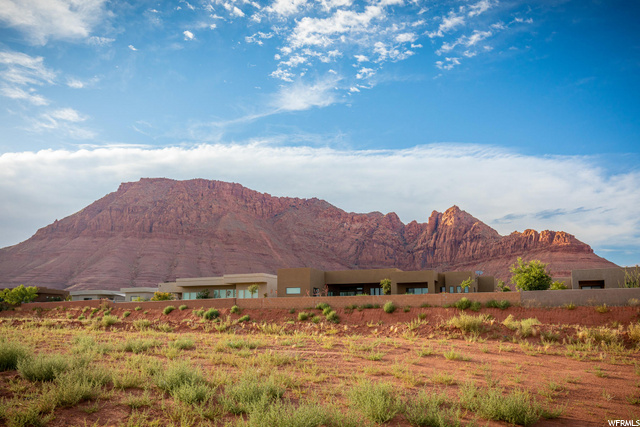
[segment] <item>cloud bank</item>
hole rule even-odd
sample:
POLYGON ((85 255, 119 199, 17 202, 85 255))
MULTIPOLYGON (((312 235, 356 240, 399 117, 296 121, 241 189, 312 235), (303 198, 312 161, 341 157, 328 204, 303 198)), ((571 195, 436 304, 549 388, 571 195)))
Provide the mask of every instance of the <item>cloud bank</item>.
POLYGON ((339 150, 331 148, 293 147, 272 144, 268 141, 254 141, 246 144, 153 148, 134 146, 114 146, 105 148, 9 153, 0 156, 0 196, 4 202, 0 208, 0 246, 14 244, 29 237, 39 228, 79 210, 109 192, 115 191, 120 182, 135 181, 142 177, 165 177, 177 179, 205 178, 236 182, 253 189, 279 196, 320 197, 344 210, 353 212, 395 211, 405 223, 414 220, 425 222, 432 210, 442 211, 455 204, 505 234, 526 228, 564 230, 574 234, 607 257, 607 251, 640 253, 640 219, 637 214, 640 203, 640 172, 634 171, 612 173, 600 167, 596 158, 566 156, 542 157, 527 156, 496 147, 450 144, 434 144, 399 150, 339 150))

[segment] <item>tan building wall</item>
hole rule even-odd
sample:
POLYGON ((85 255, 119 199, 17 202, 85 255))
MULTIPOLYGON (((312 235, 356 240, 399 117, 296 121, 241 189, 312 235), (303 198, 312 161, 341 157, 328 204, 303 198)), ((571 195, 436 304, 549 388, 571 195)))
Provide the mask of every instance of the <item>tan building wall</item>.
MULTIPOLYGON (((357 293, 374 295, 374 290, 379 292, 380 281, 384 279, 391 279, 391 295, 405 294, 409 291, 420 294, 426 293, 431 294, 441 293, 440 288, 445 285, 445 292, 449 293, 453 288, 453 293, 465 293, 463 289, 458 289, 461 283, 471 277, 473 281, 468 293, 481 291, 475 272, 467 271, 438 273, 434 270, 412 271, 403 271, 396 268, 388 269, 353 270, 335 271, 325 271, 309 268, 278 269, 278 297, 289 297, 314 296, 314 290, 319 290, 321 295, 327 295, 327 291, 334 294, 338 293, 342 284, 343 289, 357 289, 357 293)), ((492 292, 494 285, 494 277, 486 276, 482 278, 482 292, 492 292)))
POLYGON ((125 301, 131 301, 135 300, 139 298, 142 300, 150 300, 158 290, 158 288, 142 287, 136 287, 134 288, 121 288, 120 292, 124 294, 125 301))
POLYGON ((571 274, 571 288, 576 289, 580 289, 601 287, 606 289, 613 288, 620 288, 624 287, 625 272, 625 268, 605 268, 601 269, 585 269, 573 270, 571 274))
POLYGON ((494 292, 496 284, 495 279, 493 276, 478 276, 477 279, 478 288, 478 292, 494 292))
POLYGON ((277 295, 277 276, 264 273, 249 273, 247 274, 232 274, 216 277, 186 278, 179 278, 174 282, 166 282, 158 284, 158 290, 162 292, 169 292, 174 294, 180 299, 195 299, 195 294, 209 289, 210 298, 235 298, 241 295, 247 298, 252 298, 247 288, 256 283, 259 287, 259 291, 252 296, 255 298, 274 297, 277 295))

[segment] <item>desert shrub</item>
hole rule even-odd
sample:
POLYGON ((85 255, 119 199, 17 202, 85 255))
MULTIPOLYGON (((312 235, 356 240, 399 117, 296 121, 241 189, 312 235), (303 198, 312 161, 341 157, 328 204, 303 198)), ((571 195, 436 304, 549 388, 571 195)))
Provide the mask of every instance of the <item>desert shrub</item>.
POLYGON ((131 312, 129 311, 125 311, 122 315, 122 317, 123 319, 128 317, 129 315, 130 317, 131 312))
POLYGON ((628 338, 632 341, 638 343, 640 343, 640 324, 636 323, 637 324, 631 324, 628 326, 627 333, 628 338))
POLYGON ((140 319, 132 321, 132 324, 134 328, 140 331, 148 329, 151 325, 151 321, 147 319, 140 319))
POLYGON ((36 356, 29 356, 18 359, 17 368, 21 376, 26 379, 32 381, 52 381, 60 374, 69 369, 69 362, 66 356, 58 354, 40 354, 36 356))
POLYGON ((175 308, 174 306, 170 305, 171 306, 166 306, 163 310, 163 314, 167 315, 171 313, 175 308))
POLYGON ((283 387, 277 384, 273 377, 265 378, 260 378, 255 372, 247 371, 238 378, 235 383, 226 386, 225 393, 220 396, 219 400, 225 410, 234 414, 248 413, 257 406, 267 406, 271 403, 281 398, 285 391, 283 387))
POLYGON ((85 320, 85 316, 81 314, 77 319, 78 320, 85 320))
POLYGON ((17 369, 18 361, 28 356, 29 352, 27 348, 22 345, 18 343, 2 340, 4 341, 0 341, 0 371, 4 371, 13 370, 17 369))
POLYGON ((397 309, 392 301, 388 301, 384 304, 383 309, 386 313, 392 313, 397 309))
POLYGON ((138 306, 133 309, 136 311, 140 311, 142 308, 139 306, 138 306))
POLYGON ((262 333, 273 335, 281 335, 285 333, 285 331, 284 326, 276 323, 268 323, 264 322, 257 326, 258 327, 262 333))
POLYGON ((322 314, 326 316, 329 313, 333 311, 335 311, 329 306, 328 306, 324 308, 322 312, 324 313, 322 314))
POLYGON ((157 330, 167 333, 172 332, 174 331, 174 327, 167 323, 163 322, 162 322, 156 325, 157 330))
POLYGON ((293 314, 297 311, 296 310, 295 308, 291 308, 289 311, 289 314, 293 314))
POLYGON ((374 383, 366 381, 362 381, 354 385, 348 393, 348 396, 353 405, 369 419, 374 422, 379 423, 384 423, 390 420, 395 416, 399 409, 399 404, 395 393, 391 384, 387 383, 374 383))
POLYGON ((373 309, 374 307, 374 305, 369 303, 365 304, 364 304, 358 307, 358 310, 367 309, 373 309))
POLYGON ((184 350, 192 349, 195 345, 193 340, 188 338, 180 338, 170 343, 169 344, 170 347, 179 349, 184 350))
POLYGON ((241 310, 240 309, 237 305, 231 306, 230 313, 235 314, 239 314, 241 310))
POLYGON ((447 323, 450 326, 457 328, 466 332, 481 332, 484 328, 484 322, 489 319, 487 315, 479 315, 477 316, 469 315, 465 313, 462 313, 457 316, 450 318, 447 323))
POLYGON ((110 326, 119 322, 118 316, 114 316, 109 314, 106 314, 102 317, 101 322, 102 326, 106 327, 110 326))
POLYGON ((552 279, 547 270, 547 265, 538 260, 532 260, 528 262, 523 261, 521 257, 518 257, 517 261, 510 267, 510 272, 512 273, 511 282, 515 284, 517 289, 522 291, 545 290, 549 289, 552 283, 552 279))
POLYGON ((171 392, 173 398, 186 404, 191 405, 209 400, 213 395, 214 391, 207 384, 201 383, 186 383, 179 386, 171 392))
POLYGON ((469 309, 471 305, 471 301, 465 297, 464 297, 452 304, 452 306, 458 309, 463 310, 469 309))
POLYGON ((487 301, 486 306, 488 308, 497 308, 503 310, 510 307, 511 303, 507 300, 495 301, 497 300, 489 300, 491 301, 487 301))
POLYGON ((163 292, 157 291, 151 299, 151 301, 164 301, 173 300, 174 298, 173 294, 168 292, 163 292))
POLYGON ((573 303, 571 302, 566 304, 565 303, 564 308, 566 308, 568 310, 574 310, 576 307, 577 306, 573 303))
POLYGON ((200 384, 206 382, 201 372, 196 368, 185 362, 178 362, 170 365, 165 369, 157 371, 154 376, 154 382, 158 388, 166 392, 171 392, 177 389, 184 384, 200 384))
POLYGON ((490 388, 478 390, 475 384, 468 382, 460 387, 460 403, 464 408, 475 412, 480 416, 490 420, 503 421, 513 424, 527 426, 536 423, 543 415, 550 416, 527 390, 515 389, 504 394, 503 388, 490 388))
POLYGON ((422 320, 426 319, 427 316, 426 313, 419 313, 418 316, 419 319, 422 320))
POLYGON ((243 315, 245 316, 241 316, 238 320, 238 324, 239 323, 245 322, 250 320, 250 316, 248 315, 243 315))
POLYGON ((320 322, 321 320, 322 319, 318 316, 313 316, 311 319, 312 323, 316 324, 320 322))
POLYGON ((321 310, 325 310, 326 308, 330 308, 330 305, 328 303, 324 302, 319 302, 315 307, 316 309, 321 310))
POLYGON ((339 323, 340 321, 339 317, 335 311, 331 310, 330 312, 325 315, 326 320, 333 323, 339 323))
POLYGON ((521 337, 525 337, 534 336, 538 333, 534 326, 542 324, 535 318, 531 318, 520 320, 515 320, 511 314, 501 323, 508 328, 517 332, 521 337))
POLYGON ((309 313, 303 312, 299 312, 297 317, 299 321, 306 321, 309 317, 310 316, 309 313))
POLYGON ((101 395, 103 386, 110 382, 111 375, 105 368, 90 367, 81 367, 62 373, 54 379, 57 387, 51 391, 56 406, 72 406, 82 401, 95 399, 101 395))
POLYGON ((401 410, 409 423, 413 426, 436 426, 440 427, 459 426, 463 424, 461 424, 459 411, 454 408, 447 408, 445 405, 448 399, 447 395, 443 392, 439 393, 435 391, 428 392, 422 389, 416 396, 405 396, 401 410))
POLYGON ((606 313, 610 311, 608 306, 607 307, 606 303, 605 303, 601 305, 596 307, 596 311, 599 313, 606 313))
POLYGON ((587 343, 598 343, 613 344, 617 343, 621 341, 621 336, 620 331, 603 326, 591 328, 585 327, 578 330, 577 334, 577 338, 581 341, 587 343))
POLYGON ((212 320, 219 317, 219 312, 217 309, 211 308, 204 313, 203 317, 208 320, 212 320))
POLYGON ((411 308, 410 306, 406 306, 403 308, 403 312, 408 313, 406 312, 410 312, 411 308))
POLYGON ((122 346, 122 350, 129 352, 137 353, 141 353, 146 351, 153 347, 157 347, 162 344, 160 341, 151 339, 137 339, 131 338, 126 341, 122 346))
POLYGON ((303 426, 310 427, 331 426, 358 427, 362 425, 361 419, 356 418, 351 412, 344 413, 336 406, 323 404, 322 406, 311 403, 302 403, 296 407, 289 401, 278 400, 268 405, 262 405, 253 409, 249 416, 248 424, 252 426, 286 427, 303 426))
POLYGON ((181 311, 183 311, 187 309, 188 307, 188 306, 184 304, 182 305, 181 305, 177 308, 181 311))

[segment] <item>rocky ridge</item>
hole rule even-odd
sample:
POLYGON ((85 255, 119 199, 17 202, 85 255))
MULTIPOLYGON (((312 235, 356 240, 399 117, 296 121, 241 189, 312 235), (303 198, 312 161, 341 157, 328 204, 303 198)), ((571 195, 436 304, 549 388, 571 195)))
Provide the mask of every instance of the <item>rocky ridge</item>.
POLYGON ((479 270, 504 279, 509 276, 508 268, 518 256, 547 262, 553 275, 567 276, 571 269, 610 267, 614 264, 594 254, 591 248, 566 232, 524 230, 503 237, 489 226, 455 206, 442 213, 433 211, 427 223, 410 222, 404 225, 395 213, 348 213, 322 200, 276 197, 248 189, 238 184, 198 179, 185 181, 165 179, 142 179, 138 182, 122 183, 118 189, 76 213, 39 230, 33 237, 19 244, 0 250, 0 286, 31 285, 71 289, 116 289, 133 286, 149 286, 178 277, 195 277, 247 272, 275 273, 278 268, 303 266, 324 269, 355 269, 396 267, 406 270, 433 269, 440 270, 479 270))

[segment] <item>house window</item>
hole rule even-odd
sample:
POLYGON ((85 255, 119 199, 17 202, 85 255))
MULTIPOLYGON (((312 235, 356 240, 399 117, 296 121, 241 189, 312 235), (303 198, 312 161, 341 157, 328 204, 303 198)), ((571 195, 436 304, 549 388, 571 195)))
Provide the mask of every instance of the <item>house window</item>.
POLYGON ((299 287, 289 287, 287 288, 286 289, 286 294, 290 295, 295 294, 300 294, 301 292, 301 288, 299 287))
POLYGON ((92 298, 88 297, 90 298, 84 298, 85 302, 87 300, 92 300, 92 298))
POLYGON ((320 289, 318 288, 313 288, 313 294, 311 294, 315 297, 316 296, 320 296, 320 289))
POLYGON ((464 288, 464 292, 466 293, 469 293, 469 287, 468 286, 464 288))
POLYGON ((444 293, 446 292, 446 288, 447 287, 443 286, 441 287, 440 288, 440 293, 444 293))
POLYGON ((370 289, 370 294, 373 295, 382 295, 382 288, 380 287, 373 287, 371 288, 370 289))
POLYGON ((416 294, 414 295, 427 294, 428 292, 428 288, 407 288, 406 290, 406 294, 416 294))
POLYGON ((454 293, 454 286, 450 286, 449 294, 450 293, 454 293))
POLYGON ((457 286, 456 291, 457 293, 461 293, 462 291, 462 290, 461 286, 457 286))

